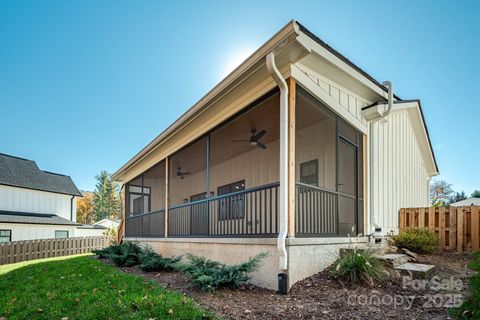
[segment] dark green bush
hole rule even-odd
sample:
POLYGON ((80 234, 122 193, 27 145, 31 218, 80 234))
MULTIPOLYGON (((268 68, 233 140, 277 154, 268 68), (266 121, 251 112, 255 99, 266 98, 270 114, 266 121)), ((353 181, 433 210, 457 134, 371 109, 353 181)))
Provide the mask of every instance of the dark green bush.
POLYGON ((469 283, 469 294, 465 301, 458 308, 452 309, 451 313, 454 318, 459 319, 480 319, 480 252, 478 252, 473 255, 473 260, 469 262, 469 267, 473 270, 477 272, 470 278, 469 283))
POLYGON ((138 265, 140 262, 140 254, 142 253, 142 249, 138 243, 134 242, 126 241, 121 244, 113 245, 106 248, 102 250, 94 250, 93 252, 102 258, 107 258, 113 261, 116 265, 120 266, 124 266, 128 267, 138 265))
POLYGON ((200 290, 210 292, 222 287, 237 288, 242 284, 246 282, 250 279, 250 273, 256 271, 260 266, 261 260, 267 256, 267 253, 262 253, 254 257, 252 257, 246 262, 233 265, 225 265, 219 262, 210 260, 205 258, 187 254, 187 261, 178 263, 176 268, 187 275, 194 286, 198 287, 200 290))
POLYGON ((355 249, 343 251, 343 253, 333 266, 335 267, 331 272, 331 276, 335 279, 341 280, 355 285, 362 284, 367 284, 372 285, 376 282, 380 282, 385 279, 388 274, 385 269, 384 265, 374 254, 373 250, 366 248, 355 248, 355 249))
POLYGON ((150 248, 145 248, 140 255, 140 259, 141 263, 139 266, 140 269, 144 271, 172 271, 176 269, 176 265, 181 261, 181 257, 174 257, 170 259, 164 258, 160 255, 156 253, 150 248))
POLYGON ((414 229, 406 230, 397 235, 391 236, 391 242, 399 248, 404 248, 417 253, 426 253, 426 254, 435 252, 437 249, 439 244, 439 240, 436 233, 427 229, 421 228, 419 229, 414 229))

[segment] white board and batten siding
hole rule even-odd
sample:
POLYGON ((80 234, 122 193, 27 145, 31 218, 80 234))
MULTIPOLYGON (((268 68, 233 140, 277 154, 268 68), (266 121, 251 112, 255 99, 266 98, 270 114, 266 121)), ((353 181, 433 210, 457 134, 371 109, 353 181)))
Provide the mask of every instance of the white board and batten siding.
POLYGON ((386 118, 373 123, 373 151, 370 168, 373 172, 373 189, 371 211, 373 215, 373 222, 383 229, 381 233, 385 234, 392 231, 398 233, 398 210, 403 207, 427 207, 429 202, 429 176, 421 150, 408 111, 401 110, 391 112, 386 118))
POLYGON ((54 214, 69 220, 72 218, 70 213, 73 213, 73 221, 76 221, 76 202, 73 198, 73 212, 71 207, 72 203, 72 196, 61 194, 22 188, 0 185, 0 210, 22 212, 37 213, 54 214))
MULTIPOLYGON (((0 223, 0 230, 11 230, 11 241, 31 240, 42 239, 51 239, 55 238, 55 231, 68 231, 68 237, 78 236, 76 233, 76 226, 59 225, 27 224, 4 223, 0 223)), ((91 236, 93 234, 87 234, 87 236, 91 236)))

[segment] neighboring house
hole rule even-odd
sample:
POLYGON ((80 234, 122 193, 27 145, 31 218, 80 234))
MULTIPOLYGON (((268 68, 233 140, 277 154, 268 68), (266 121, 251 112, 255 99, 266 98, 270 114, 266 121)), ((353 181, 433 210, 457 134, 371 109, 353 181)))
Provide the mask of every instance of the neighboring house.
POLYGON ((81 194, 69 176, 44 171, 40 170, 34 161, 0 153, 0 242, 37 239, 74 237, 77 225, 76 221, 76 197, 81 197, 81 194))
POLYGON ((117 171, 112 177, 123 184, 125 210, 121 228, 125 239, 144 242, 165 256, 182 255, 188 252, 228 263, 243 261, 260 252, 270 252, 262 268, 253 274, 252 283, 271 289, 280 288, 279 279, 286 279, 288 288, 298 281, 323 269, 336 259, 339 248, 369 241, 366 235, 383 234, 398 230, 398 208, 428 206, 429 181, 438 171, 419 100, 403 100, 392 93, 392 84, 382 85, 294 20, 283 28, 175 122, 117 171))
POLYGON ((104 226, 100 225, 92 224, 94 225, 90 225, 86 224, 88 225, 82 225, 77 227, 75 232, 75 236, 77 237, 92 236, 100 236, 104 235, 107 230, 108 232, 108 228, 104 226))
POLYGON ((120 220, 108 218, 105 218, 93 224, 94 225, 98 226, 102 226, 108 229, 112 228, 116 230, 118 229, 120 222, 120 220))
POLYGON ((451 203, 450 206, 480 206, 480 198, 479 198, 471 197, 473 198, 469 198, 453 203, 451 203))

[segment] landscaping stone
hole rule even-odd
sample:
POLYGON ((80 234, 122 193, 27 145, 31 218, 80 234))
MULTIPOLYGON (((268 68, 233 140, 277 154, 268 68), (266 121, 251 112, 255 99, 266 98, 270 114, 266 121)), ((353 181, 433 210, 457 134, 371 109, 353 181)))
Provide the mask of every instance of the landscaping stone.
POLYGON ((395 267, 409 262, 409 259, 407 255, 403 254, 384 254, 382 255, 378 255, 377 258, 383 261, 388 265, 395 267))
POLYGON ((407 249, 403 248, 402 251, 404 253, 410 257, 410 260, 416 262, 418 259, 418 254, 415 253, 410 251, 407 249))
POLYGON ((417 263, 405 263, 394 268, 397 270, 404 273, 408 273, 410 275, 414 278, 419 279, 429 279, 432 275, 435 269, 434 265, 421 264, 417 263))

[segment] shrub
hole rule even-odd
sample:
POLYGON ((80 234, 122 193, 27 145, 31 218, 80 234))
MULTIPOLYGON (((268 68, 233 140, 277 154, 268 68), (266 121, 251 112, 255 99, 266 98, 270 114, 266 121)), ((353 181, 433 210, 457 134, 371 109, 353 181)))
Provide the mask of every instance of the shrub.
POLYGON ((480 253, 476 252, 478 253, 473 254, 474 259, 469 263, 469 267, 473 270, 477 272, 470 278, 469 283, 469 294, 465 301, 461 304, 458 308, 452 309, 451 314, 457 319, 480 319, 480 253))
POLYGON ((413 252, 420 253, 433 253, 438 248, 439 242, 437 235, 434 232, 427 229, 422 228, 420 229, 414 229, 406 230, 397 235, 391 236, 391 240, 396 247, 408 249, 413 252))
POLYGON ((140 255, 140 260, 141 264, 139 266, 140 269, 147 272, 150 271, 172 271, 176 269, 176 265, 181 261, 181 257, 174 257, 170 259, 164 258, 160 255, 156 253, 150 248, 145 248, 140 255))
POLYGON ((362 284, 367 284, 372 285, 376 282, 384 280, 388 273, 385 269, 384 265, 378 258, 374 256, 374 250, 367 248, 356 248, 352 250, 345 250, 343 254, 339 258, 334 265, 335 267, 331 272, 331 276, 335 279, 341 280, 355 285, 362 284))
POLYGON ((260 266, 261 260, 267 256, 267 253, 262 253, 254 257, 252 257, 246 262, 233 265, 225 265, 217 261, 213 261, 205 258, 187 254, 187 262, 182 262, 177 264, 177 269, 187 275, 194 286, 198 287, 200 290, 210 292, 222 287, 228 287, 233 289, 237 288, 242 284, 246 282, 250 279, 250 273, 256 271, 260 266))
POLYGON ((102 258, 107 258, 113 261, 116 265, 121 266, 126 266, 128 267, 140 264, 140 254, 142 253, 142 249, 137 242, 131 242, 127 241, 120 244, 112 245, 102 250, 94 250, 93 252, 102 258))

